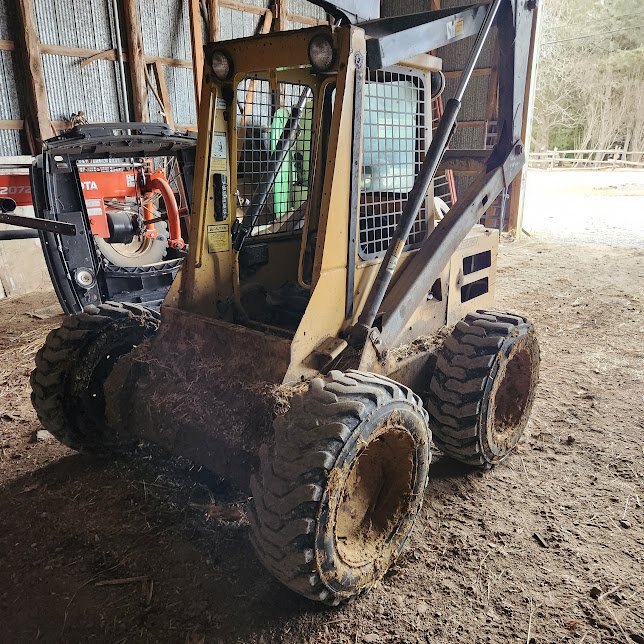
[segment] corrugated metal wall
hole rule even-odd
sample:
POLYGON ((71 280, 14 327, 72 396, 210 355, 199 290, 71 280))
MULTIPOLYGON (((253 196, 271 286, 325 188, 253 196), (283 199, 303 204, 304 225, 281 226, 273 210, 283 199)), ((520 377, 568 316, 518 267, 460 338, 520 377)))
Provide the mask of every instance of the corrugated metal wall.
MULTIPOLYGON (((314 19, 321 20, 326 20, 325 12, 320 8, 312 4, 306 0, 289 0, 289 13, 314 19)), ((292 21, 288 21, 287 25, 289 29, 297 29, 308 26, 303 24, 292 21)))
MULTIPOLYGON (((250 36, 256 33, 261 16, 255 13, 237 10, 227 7, 220 7, 219 13, 220 27, 220 39, 223 40, 233 39, 250 36)), ((269 3, 263 0, 244 0, 244 4, 263 9, 268 7, 269 3)))
MULTIPOLYGON (((81 68, 82 58, 44 53, 42 57, 51 118, 55 122, 65 121, 73 112, 84 111, 90 122, 122 120, 124 114, 120 89, 117 63, 99 59, 81 68)), ((35 0, 36 22, 42 44, 102 51, 116 48, 115 26, 111 0, 35 0)), ((190 61, 191 53, 187 0, 140 0, 139 6, 145 55, 190 61)), ((193 77, 191 67, 164 65, 164 73, 175 122, 180 126, 196 123, 193 77)), ((0 51, 0 79, 6 89, 0 93, 0 120, 18 120, 24 116, 23 92, 18 89, 16 74, 16 52, 0 51)), ((256 33, 262 17, 259 13, 220 6, 220 36, 222 40, 249 36, 256 33)), ((485 121, 488 76, 472 78, 460 121, 485 121)), ((443 48, 444 70, 449 71, 461 69, 471 46, 468 40, 443 48)), ((452 147, 467 148, 484 146, 485 126, 458 128, 452 147)), ((382 0, 382 12, 384 16, 427 10, 427 0, 382 0)), ((21 134, 18 130, 0 129, 0 155, 21 154, 21 134)), ((288 0, 289 14, 324 20, 324 11, 306 0, 288 0)), ((16 35, 9 28, 16 20, 9 13, 14 4, 8 0, 0 0, 0 40, 14 40, 16 35)), ((151 121, 163 121, 160 107, 150 91, 149 96, 149 112, 151 121)), ((478 67, 489 67, 493 42, 483 52, 478 67)), ((258 8, 268 8, 269 0, 244 0, 244 4, 258 8)), ((458 79, 448 77, 445 98, 449 98, 454 92, 458 79)), ((460 5, 463 0, 443 0, 443 5, 448 7, 460 5)), ((288 20, 288 28, 300 28, 307 25, 288 20)))
MULTIPOLYGON (((47 51, 47 46, 77 48, 93 52, 116 49, 115 20, 112 11, 112 0, 33 0, 37 29, 43 48, 42 58, 51 121, 59 128, 72 114, 82 110, 90 122, 123 121, 124 115, 117 62, 97 59, 81 67, 85 55, 79 52, 79 57, 63 55, 58 51, 47 51)), ((138 0, 145 56, 177 59, 183 63, 162 66, 175 123, 184 126, 196 124, 194 88, 192 69, 185 64, 192 59, 187 0, 138 0)), ((0 50, 0 120, 22 120, 25 110, 15 52, 0 50)), ((254 35, 263 17, 259 12, 221 6, 219 14, 221 40, 254 35)), ((0 156, 10 156, 27 152, 19 129, 0 129, 0 156)), ((10 15, 13 5, 12 0, 0 0, 0 40, 15 41, 16 35, 10 27, 16 24, 16 16, 10 15)), ((288 0, 288 14, 324 20, 324 11, 304 0, 288 0)), ((164 119, 154 93, 148 92, 150 121, 160 122, 164 119)), ((242 0, 242 4, 259 9, 268 8, 270 0, 242 0)), ((300 28, 307 25, 288 19, 288 28, 300 28)), ((121 32, 125 49, 125 33, 121 32)))
MULTIPOLYGON (((57 122, 64 121, 73 113, 83 110, 90 122, 107 121, 119 121, 122 111, 119 104, 118 81, 118 70, 115 62, 98 60, 81 67, 83 58, 48 54, 43 54, 42 59, 51 121, 57 122)), ((110 2, 88 2, 84 0, 35 0, 34 5, 37 27, 42 45, 82 48, 102 51, 115 48, 114 24, 110 2)))
MULTIPOLYGON (((183 60, 191 60, 190 28, 187 2, 180 0, 140 0, 139 7, 143 40, 143 49, 146 55, 183 60)), ((178 125, 194 124, 196 120, 193 73, 191 68, 165 65, 164 70, 166 84, 175 122, 178 125)), ((156 122, 163 122, 160 106, 150 91, 148 101, 150 120, 156 122)))
MULTIPOLYGON (((22 91, 19 91, 19 74, 17 69, 16 54, 12 51, 0 51, 0 85, 3 89, 0 93, 0 121, 11 120, 19 120, 23 118, 25 110, 22 91)), ((14 129, 0 129, 0 155, 13 156, 21 154, 21 131, 14 129)), ((2 0, 0 4, 0 40, 14 41, 16 35, 12 28, 16 23, 16 18, 12 12, 13 6, 8 6, 6 2, 2 0)))

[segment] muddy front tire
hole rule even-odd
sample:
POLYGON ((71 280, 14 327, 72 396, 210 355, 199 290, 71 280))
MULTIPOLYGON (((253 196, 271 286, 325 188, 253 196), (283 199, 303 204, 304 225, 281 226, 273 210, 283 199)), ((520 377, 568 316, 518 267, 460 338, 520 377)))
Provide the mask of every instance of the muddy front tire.
POLYGON ((387 378, 355 371, 333 371, 327 377, 313 379, 307 392, 293 396, 289 412, 274 421, 274 444, 260 449, 260 471, 250 481, 254 501, 250 515, 252 542, 260 561, 285 585, 309 599, 337 604, 373 586, 385 573, 401 552, 421 506, 428 475, 431 439, 426 413, 419 398, 409 389, 387 378))
POLYGON ((43 346, 36 355, 36 368, 31 372, 32 403, 43 426, 60 441, 73 449, 95 453, 103 453, 129 448, 136 440, 120 435, 108 427, 105 418, 105 403, 103 385, 117 360, 157 331, 160 315, 141 306, 108 302, 97 307, 89 307, 82 313, 66 317, 61 327, 50 332, 43 346))
POLYGON ((513 314, 488 311, 477 311, 458 322, 439 352, 426 405, 429 412, 434 441, 441 451, 454 459, 470 465, 487 468, 505 460, 516 447, 525 429, 532 406, 539 375, 539 348, 532 324, 524 318, 513 314))

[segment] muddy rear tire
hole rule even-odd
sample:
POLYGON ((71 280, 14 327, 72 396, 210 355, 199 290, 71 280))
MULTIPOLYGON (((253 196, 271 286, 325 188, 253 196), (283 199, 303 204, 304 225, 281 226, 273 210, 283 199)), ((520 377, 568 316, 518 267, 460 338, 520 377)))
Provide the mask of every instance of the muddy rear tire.
POLYGON ((36 355, 36 368, 31 372, 32 403, 43 426, 62 443, 76 450, 99 453, 124 450, 136 443, 135 439, 120 435, 108 427, 105 418, 105 403, 103 385, 117 360, 156 332, 159 324, 159 314, 141 306, 108 302, 98 307, 89 307, 82 313, 66 317, 61 327, 50 332, 43 346, 36 355))
POLYGON ((539 375, 539 348, 532 324, 525 318, 512 314, 489 311, 477 311, 458 322, 439 352, 426 403, 435 444, 447 455, 466 464, 486 468, 504 461, 515 449, 525 429, 532 406, 539 375))
POLYGON ((307 392, 293 396, 289 412, 274 421, 274 443, 270 448, 264 444, 260 451, 260 471, 250 480, 254 502, 250 514, 251 538, 258 557, 270 572, 289 588, 310 599, 335 605, 373 586, 385 573, 401 552, 421 506, 428 475, 431 439, 426 412, 419 398, 409 389, 385 377, 354 371, 333 371, 326 377, 313 379, 307 392))

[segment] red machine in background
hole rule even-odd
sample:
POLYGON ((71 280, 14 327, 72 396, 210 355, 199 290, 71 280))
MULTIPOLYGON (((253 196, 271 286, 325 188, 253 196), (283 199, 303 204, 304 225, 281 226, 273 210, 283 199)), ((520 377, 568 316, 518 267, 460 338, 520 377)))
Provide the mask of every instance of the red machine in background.
POLYGON ((80 125, 43 142, 42 152, 33 158, 18 157, 6 163, 4 172, 0 169, 0 223, 10 226, 0 231, 0 242, 39 237, 46 265, 63 310, 67 313, 76 313, 106 301, 143 304, 150 308, 158 308, 180 267, 186 252, 196 152, 196 133, 175 131, 164 124, 127 122, 80 125), (17 207, 33 205, 34 217, 14 213, 17 207))
MULTIPOLYGON (((180 217, 187 213, 184 205, 182 213, 175 192, 167 175, 173 173, 164 169, 153 170, 151 164, 119 164, 88 164, 80 168, 79 174, 91 230, 97 249, 105 260, 117 266, 141 266, 157 263, 165 257, 168 248, 183 250, 186 245, 182 235, 180 217)), ((13 174, 0 174, 0 198, 10 198, 19 206, 33 206, 29 174, 13 174)))

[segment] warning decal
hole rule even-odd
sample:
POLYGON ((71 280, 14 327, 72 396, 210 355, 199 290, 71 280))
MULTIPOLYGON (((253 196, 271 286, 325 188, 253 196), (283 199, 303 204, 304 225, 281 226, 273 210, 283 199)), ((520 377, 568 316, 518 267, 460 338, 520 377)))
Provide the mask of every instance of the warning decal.
POLYGON ((214 225, 208 225, 207 229, 208 253, 227 252, 230 248, 230 234, 228 224, 216 224, 214 225))

